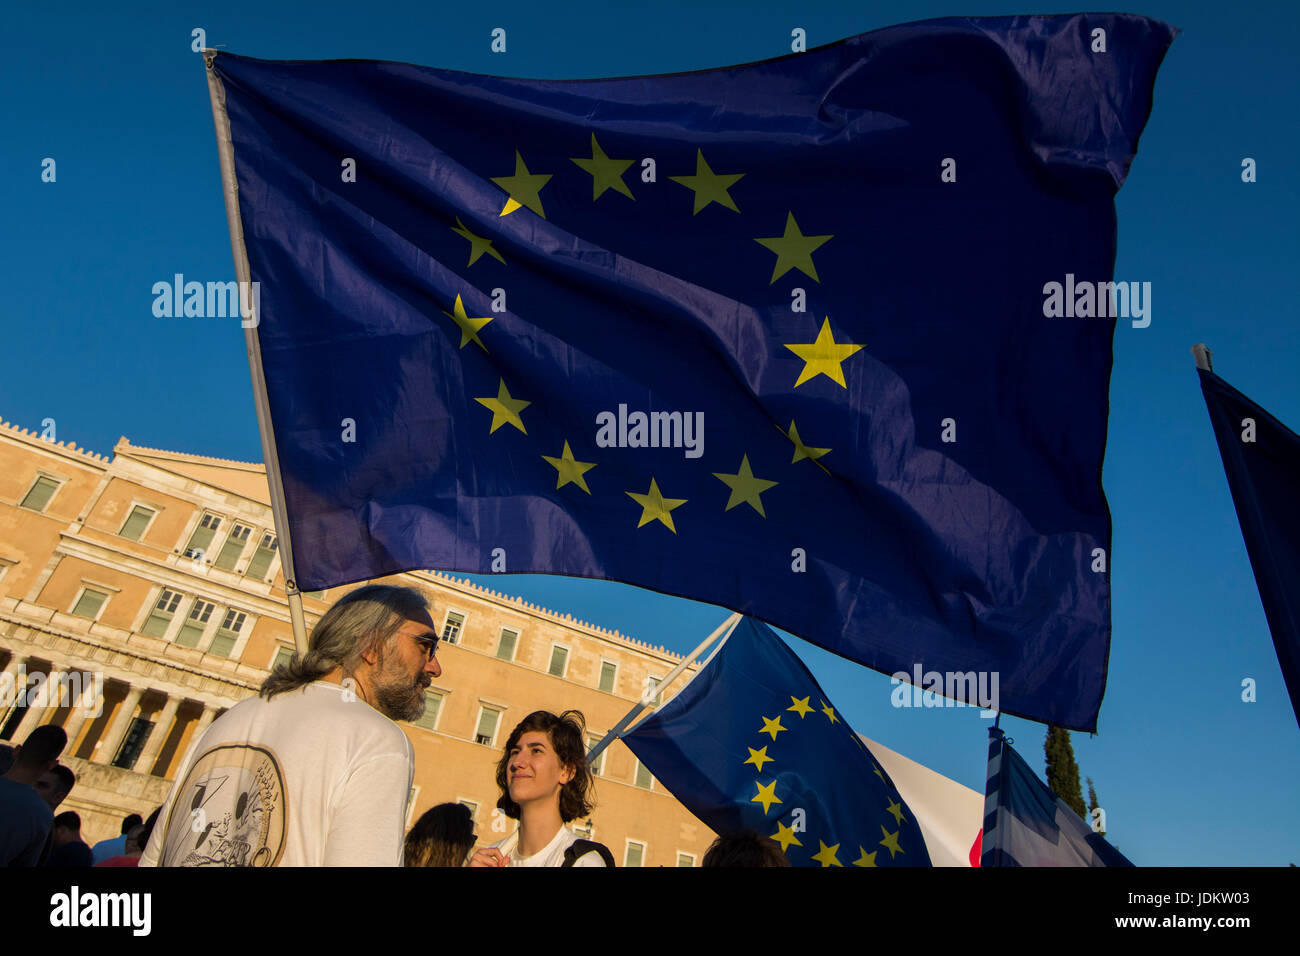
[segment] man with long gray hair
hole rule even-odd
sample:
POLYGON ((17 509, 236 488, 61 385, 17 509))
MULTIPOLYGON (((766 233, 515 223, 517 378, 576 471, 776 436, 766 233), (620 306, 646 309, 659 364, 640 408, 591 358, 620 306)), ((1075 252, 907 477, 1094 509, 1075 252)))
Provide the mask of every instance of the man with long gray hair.
POLYGON ((393 721, 418 719, 424 712, 426 687, 441 671, 436 656, 437 638, 426 597, 416 589, 371 584, 348 593, 323 615, 312 632, 307 652, 274 669, 256 696, 238 703, 213 722, 185 759, 140 862, 140 866, 401 866, 406 805, 413 777, 413 753, 408 738, 393 721))

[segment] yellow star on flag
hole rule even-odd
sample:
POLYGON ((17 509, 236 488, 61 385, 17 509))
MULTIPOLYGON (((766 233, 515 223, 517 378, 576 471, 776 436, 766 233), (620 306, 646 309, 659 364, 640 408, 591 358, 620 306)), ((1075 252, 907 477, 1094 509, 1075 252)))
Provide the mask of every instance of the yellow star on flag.
POLYGON ((805 459, 813 460, 816 465, 829 473, 825 466, 816 460, 830 452, 832 448, 818 448, 807 446, 801 439, 794 421, 792 420, 788 432, 782 432, 795 445, 795 452, 791 462, 793 464, 805 459))
POLYGON ((477 333, 487 324, 492 321, 493 317, 472 318, 467 316, 460 294, 457 294, 453 308, 453 312, 442 312, 452 318, 461 330, 460 349, 471 341, 476 344, 486 353, 487 349, 479 338, 477 333))
POLYGON ((472 266, 484 253, 488 254, 505 265, 505 260, 499 252, 492 248, 493 244, 491 240, 474 233, 464 226, 460 218, 456 217, 457 226, 451 230, 470 241, 471 245, 470 255, 468 266, 472 266))
POLYGON ((773 762, 774 758, 767 757, 767 747, 765 746, 759 750, 747 747, 750 757, 743 763, 748 764, 754 764, 760 773, 765 762, 773 762))
POLYGON ((827 716, 832 724, 839 722, 832 707, 823 700, 822 712, 827 716))
POLYGON ((841 364, 861 349, 860 345, 848 343, 836 343, 829 325, 829 318, 826 317, 815 342, 807 344, 784 345, 804 361, 805 365, 795 383, 795 388, 818 375, 825 375, 842 387, 847 388, 841 364))
POLYGON ((813 712, 813 708, 809 704, 810 697, 806 697, 802 699, 797 699, 791 696, 792 706, 787 708, 787 710, 794 711, 803 719, 807 713, 813 712))
POLYGON ((489 433, 493 433, 504 424, 509 423, 526 434, 526 430, 518 414, 532 402, 513 399, 506 387, 502 378, 497 396, 493 398, 474 398, 478 402, 493 411, 493 418, 489 433))
POLYGON ((897 824, 901 825, 905 818, 905 817, 901 809, 901 804, 891 800, 887 808, 887 812, 891 813, 894 817, 897 824))
POLYGON ((873 763, 873 773, 884 782, 885 778, 881 770, 878 766, 873 763))
POLYGON ((702 150, 697 148, 696 174, 692 176, 674 176, 668 178, 694 191, 694 204, 693 215, 698 213, 713 201, 734 211, 739 212, 738 208, 728 192, 729 188, 746 174, 717 174, 713 172, 703 157, 702 150))
POLYGON ((778 832, 769 838, 781 844, 783 852, 788 852, 789 845, 803 846, 797 837, 793 828, 778 821, 778 832))
POLYGON ((777 781, 773 780, 770 784, 765 785, 761 784, 757 784, 757 793, 755 797, 751 798, 751 802, 755 802, 762 803, 765 815, 769 811, 771 803, 783 803, 776 795, 774 791, 777 781))
POLYGON ((891 860, 898 853, 904 852, 898 842, 899 830, 891 834, 882 824, 881 828, 885 838, 880 841, 880 845, 882 845, 889 849, 891 854, 891 860))
POLYGON ((819 840, 820 848, 819 852, 812 857, 812 859, 819 861, 823 867, 836 866, 843 866, 837 859, 836 856, 840 843, 829 847, 823 842, 819 840))
POLYGON ((876 867, 877 865, 875 861, 878 851, 875 851, 869 854, 859 845, 860 855, 859 859, 853 862, 853 866, 866 867, 876 867))
POLYGON ((797 268, 815 281, 820 281, 812 260, 812 253, 834 235, 806 236, 802 234, 792 212, 788 212, 788 216, 784 234, 778 237, 756 238, 755 241, 777 254, 777 260, 770 284, 792 269, 797 268))
POLYGON ((779 733, 788 730, 780 724, 780 718, 778 714, 778 717, 774 719, 763 717, 764 725, 759 732, 769 734, 774 741, 779 733))
POLYGON ((591 136, 592 155, 591 159, 571 157, 571 161, 593 176, 593 202, 597 199, 608 189, 612 188, 630 198, 636 200, 627 184, 623 181, 622 175, 636 160, 619 160, 608 157, 600 147, 593 132, 591 136))
POLYGON ((713 473, 716 477, 729 487, 731 491, 729 499, 724 511, 728 511, 739 504, 748 503, 764 518, 765 514, 760 496, 765 491, 779 483, 755 477, 748 462, 747 454, 744 454, 737 474, 713 473))
POLYGON ((490 180, 505 191, 509 197, 502 211, 499 215, 503 217, 522 207, 526 207, 542 218, 546 218, 539 195, 540 191, 551 178, 551 174, 531 174, 518 150, 515 150, 516 161, 514 176, 494 177, 490 180))
POLYGON ((573 483, 579 486, 586 493, 591 494, 584 477, 585 473, 597 464, 578 461, 573 458, 569 443, 565 440, 561 457, 541 456, 547 463, 556 468, 558 472, 556 490, 561 489, 566 483, 573 483))
POLYGON ((658 520, 675 534, 675 528, 670 512, 685 503, 689 499, 669 499, 663 497, 653 477, 648 492, 644 494, 624 492, 643 507, 643 511, 637 527, 641 527, 653 520, 658 520))

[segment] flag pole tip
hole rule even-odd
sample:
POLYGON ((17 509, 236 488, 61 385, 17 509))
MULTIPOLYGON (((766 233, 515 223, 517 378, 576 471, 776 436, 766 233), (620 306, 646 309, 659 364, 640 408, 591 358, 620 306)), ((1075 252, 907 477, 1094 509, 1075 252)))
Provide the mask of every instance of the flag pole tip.
POLYGON ((1196 361, 1197 368, 1209 371, 1213 371, 1212 360, 1212 353, 1206 345, 1199 343, 1192 347, 1191 351, 1196 361))

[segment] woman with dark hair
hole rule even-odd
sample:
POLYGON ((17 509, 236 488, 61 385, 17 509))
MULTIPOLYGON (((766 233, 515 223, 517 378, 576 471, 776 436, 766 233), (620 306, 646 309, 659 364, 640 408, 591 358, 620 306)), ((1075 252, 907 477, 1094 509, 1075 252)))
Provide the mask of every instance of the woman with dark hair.
POLYGON ((593 804, 593 778, 586 758, 584 721, 581 712, 567 711, 558 716, 544 710, 529 714, 510 734, 495 775, 502 794, 496 805, 508 817, 519 820, 517 849, 512 853, 502 851, 505 845, 514 844, 514 835, 496 845, 478 850, 471 859, 470 866, 581 867, 614 866, 612 854, 601 844, 579 838, 566 824, 589 814, 593 804))
POLYGON ((431 808, 422 815, 406 836, 404 847, 404 867, 461 867, 475 840, 472 814, 467 806, 457 803, 444 803, 431 808))

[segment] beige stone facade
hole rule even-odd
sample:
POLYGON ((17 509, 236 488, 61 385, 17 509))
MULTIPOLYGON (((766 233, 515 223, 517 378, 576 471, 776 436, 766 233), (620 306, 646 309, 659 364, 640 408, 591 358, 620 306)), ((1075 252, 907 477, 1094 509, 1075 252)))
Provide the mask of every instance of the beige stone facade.
MULTIPOLYGON (((58 723, 71 738, 63 760, 78 776, 78 784, 62 808, 78 811, 89 843, 117 835, 126 812, 148 813, 162 802, 191 741, 223 710, 254 693, 278 658, 292 651, 291 628, 263 465, 137 447, 123 437, 109 459, 0 421, 0 701, 0 739, 13 744, 42 723, 58 723)), ((495 816, 495 764, 510 728, 532 710, 582 710, 594 740, 617 723, 640 698, 649 680, 662 678, 681 660, 677 655, 448 575, 417 570, 388 580, 421 587, 433 601, 435 621, 444 632, 438 658, 443 669, 422 722, 404 727, 414 746, 417 767, 408 824, 433 804, 457 800, 473 806, 481 842, 496 842, 508 822, 495 816)), ((697 865, 714 835, 650 777, 627 748, 616 742, 598 762, 597 807, 589 822, 593 837, 609 846, 620 865, 697 865)), ((351 586, 304 598, 308 627, 351 586)))

